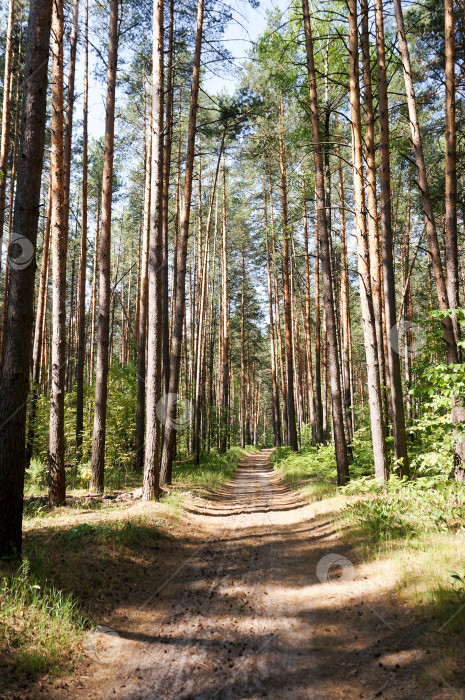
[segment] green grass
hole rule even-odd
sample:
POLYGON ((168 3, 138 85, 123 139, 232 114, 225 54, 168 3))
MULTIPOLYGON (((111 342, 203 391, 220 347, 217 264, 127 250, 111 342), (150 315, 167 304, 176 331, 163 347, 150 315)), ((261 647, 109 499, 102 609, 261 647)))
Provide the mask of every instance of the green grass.
POLYGON ((140 544, 154 540, 162 534, 161 528, 156 524, 150 523, 142 515, 132 520, 115 520, 92 523, 83 522, 57 532, 53 532, 55 546, 62 548, 71 548, 75 550, 89 549, 99 546, 109 546, 113 549, 135 548, 140 544))
POLYGON ((209 454, 203 455, 199 465, 195 465, 191 458, 182 459, 176 462, 173 466, 173 479, 175 486, 178 481, 184 486, 195 490, 206 491, 210 491, 220 487, 234 476, 239 462, 243 457, 260 452, 259 448, 252 446, 246 446, 245 450, 239 447, 233 447, 223 454, 213 451, 209 454))
MULTIPOLYGON (((24 559, 16 572, 4 578, 0 590, 0 637, 2 654, 13 676, 29 676, 46 672, 52 675, 70 668, 70 656, 76 653, 82 638, 85 622, 78 612, 77 606, 71 595, 66 595, 36 578, 31 574, 28 560, 24 559)), ((5 673, 4 681, 0 681, 0 689, 7 680, 5 673)))
POLYGON ((274 450, 271 456, 271 462, 274 468, 285 482, 295 489, 302 489, 302 493, 312 501, 325 499, 336 495, 337 491, 336 480, 337 474, 333 447, 330 445, 318 447, 309 447, 299 452, 293 452, 287 447, 281 447, 274 450))

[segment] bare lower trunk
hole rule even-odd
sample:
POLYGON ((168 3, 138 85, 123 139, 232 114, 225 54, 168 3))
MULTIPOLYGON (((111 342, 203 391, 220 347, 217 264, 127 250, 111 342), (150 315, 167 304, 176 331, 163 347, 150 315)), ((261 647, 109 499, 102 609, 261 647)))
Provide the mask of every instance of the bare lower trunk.
POLYGON ((384 411, 384 421, 388 421, 389 414, 387 402, 385 359, 383 337, 384 311, 383 313, 382 276, 380 260, 378 222, 376 180, 375 139, 375 121, 373 103, 369 33, 368 0, 361 0, 361 45, 363 60, 363 92, 365 119, 366 188, 366 214, 368 234, 371 285, 375 322, 380 380, 384 411))
POLYGON ((317 90, 313 51, 313 44, 308 4, 308 0, 302 0, 303 17, 306 43, 306 52, 309 88, 315 172, 315 187, 318 237, 320 249, 323 279, 323 290, 326 313, 327 337, 327 343, 330 366, 330 372, 332 407, 335 451, 339 484, 344 484, 348 475, 348 456, 345 436, 340 375, 338 358, 337 337, 337 332, 331 276, 331 264, 329 238, 327 226, 325 203, 324 173, 319 123, 317 90))
MULTIPOLYGON (((179 387, 179 379, 184 318, 185 314, 185 287, 186 263, 192 188, 193 164, 194 160, 196 125, 198 98, 200 79, 200 59, 201 55, 204 7, 204 0, 198 0, 197 25, 189 119, 185 173, 184 199, 180 234, 178 247, 176 253, 177 258, 176 295, 171 347, 169 393, 177 396, 179 387)), ((163 446, 161 473, 160 478, 162 485, 166 480, 174 458, 176 440, 176 430, 173 422, 176 405, 173 401, 167 416, 168 421, 165 427, 165 438, 163 446)))
POLYGON ((342 364, 342 371, 344 394, 344 403, 348 436, 349 442, 352 442, 355 427, 354 414, 352 399, 353 394, 352 383, 352 375, 351 326, 349 296, 349 279, 347 247, 347 236, 345 214, 345 202, 344 181, 342 163, 340 157, 340 147, 338 143, 338 150, 339 162, 338 166, 340 211, 341 268, 341 330, 342 350, 341 354, 342 364))
POLYGON ((99 245, 100 247, 100 202, 98 199, 96 214, 96 230, 94 240, 94 250, 93 269, 91 295, 91 328, 90 337, 89 360, 89 367, 88 372, 89 382, 93 382, 94 372, 95 338, 97 302, 98 291, 97 287, 98 277, 99 245))
POLYGON ((312 440, 313 444, 317 444, 317 436, 322 428, 316 424, 318 417, 315 407, 312 354, 311 333, 311 315, 310 292, 310 277, 309 254, 308 228, 307 209, 305 179, 303 176, 302 183, 303 211, 304 227, 304 244, 305 266, 305 337, 307 361, 307 390, 308 396, 309 416, 312 433, 312 440))
POLYGON ((85 11, 85 46, 84 69, 84 92, 82 160, 83 164, 82 177, 82 210, 81 233, 80 261, 78 290, 77 337, 76 391, 76 459, 78 463, 81 459, 82 451, 83 417, 84 411, 84 375, 85 353, 85 306, 87 259, 87 191, 88 169, 87 155, 88 145, 88 0, 86 0, 85 11))
POLYGON ((222 453, 226 452, 228 440, 229 429, 229 330, 228 307, 228 260, 226 208, 226 181, 225 160, 223 154, 223 200, 221 224, 221 340, 221 357, 220 380, 221 415, 220 430, 220 437, 219 446, 222 453))
POLYGON ((265 237, 266 254, 267 264, 267 276, 269 305, 270 325, 269 329, 270 339, 270 351, 272 379, 272 414, 273 436, 274 446, 278 447, 281 446, 281 424, 279 400, 279 394, 276 361, 274 319, 272 277, 271 276, 271 266, 268 236, 267 205, 266 190, 264 196, 265 237))
POLYGON ((148 268, 151 196, 152 143, 152 100, 150 100, 148 136, 146 145, 145 162, 144 210, 141 270, 139 312, 137 375, 136 424, 134 467, 137 472, 142 472, 144 461, 145 413, 146 364, 147 326, 148 296, 148 268))
POLYGON ((2 486, 0 493, 0 558, 20 554, 22 546, 22 525, 27 399, 34 309, 33 302, 35 275, 34 253, 36 243, 39 212, 46 116, 47 74, 52 5, 51 0, 31 0, 30 5, 24 74, 27 78, 24 83, 21 128, 21 157, 18 164, 18 177, 15 204, 12 239, 21 250, 21 259, 25 254, 28 264, 15 263, 18 254, 11 250, 10 260, 9 299, 6 327, 3 374, 0 393, 0 479, 2 486))
MULTIPOLYGON (((285 353, 286 363, 287 403, 288 430, 287 435, 287 442, 293 451, 298 450, 296 423, 294 389, 293 347, 292 336, 292 313, 289 270, 289 248, 290 228, 288 218, 287 187, 287 180, 285 155, 283 137, 281 131, 279 139, 282 200, 283 228, 283 294, 284 316, 285 353)), ((280 108, 281 124, 282 122, 282 102, 280 108)))
POLYGON ((162 332, 163 378, 162 382, 164 395, 168 393, 169 387, 169 317, 168 242, 169 189, 173 122, 173 57, 174 35, 174 0, 170 0, 169 28, 168 33, 168 58, 166 88, 166 133, 163 160, 163 255, 162 278, 162 332))
POLYGON ((151 200, 148 266, 147 366, 146 399, 146 426, 144 455, 143 500, 151 500, 159 497, 159 472, 160 426, 156 411, 160 395, 162 352, 162 304, 163 286, 162 277, 163 255, 163 160, 164 146, 163 139, 164 105, 163 28, 164 6, 163 0, 154 0, 153 11, 153 27, 152 122, 150 126, 152 133, 151 200))
POLYGON ((246 412, 245 359, 245 292, 244 288, 245 284, 245 256, 244 247, 242 247, 242 268, 241 291, 241 339, 240 362, 240 444, 242 448, 245 448, 246 442, 246 412))
POLYGON ((51 175, 51 227, 52 249, 52 355, 51 359, 52 379, 50 399, 50 417, 48 463, 49 502, 53 506, 64 505, 66 496, 65 472, 64 413, 66 355, 66 271, 67 241, 65 221, 63 156, 63 58, 64 8, 62 0, 54 0, 54 9, 52 21, 52 96, 51 149, 50 161, 51 175))
POLYGON ((115 103, 118 33, 118 0, 110 0, 110 17, 107 74, 107 86, 105 132, 105 145, 103 171, 100 246, 100 270, 96 380, 92 451, 92 474, 89 490, 94 493, 102 493, 104 486, 104 474, 107 398, 107 387, 109 363, 109 355, 110 293, 111 220, 113 173, 115 103))
POLYGON ((357 252, 363 331, 367 370, 367 376, 370 412, 370 421, 376 478, 381 482, 386 482, 388 474, 388 466, 382 409, 375 321, 371 288, 370 265, 365 204, 365 194, 363 168, 362 139, 358 56, 357 17, 357 0, 348 0, 349 16, 350 87, 351 121, 355 216, 357 235, 357 252))
MULTIPOLYGON (((391 200, 389 117, 384 37, 384 24, 382 10, 382 0, 375 0, 375 4, 377 35, 377 50, 380 146, 380 201, 384 294, 386 326, 388 331, 396 326, 395 277, 394 273, 391 200)), ((408 460, 400 356, 396 350, 393 343, 388 342, 388 361, 391 395, 391 411, 393 424, 394 442, 394 450, 399 476, 409 476, 409 465, 408 460)))

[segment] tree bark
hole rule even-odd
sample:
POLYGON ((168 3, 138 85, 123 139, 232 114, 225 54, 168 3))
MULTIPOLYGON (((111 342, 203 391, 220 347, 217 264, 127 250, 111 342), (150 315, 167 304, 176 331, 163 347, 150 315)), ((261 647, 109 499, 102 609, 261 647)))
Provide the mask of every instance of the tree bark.
POLYGON ((76 461, 80 462, 82 454, 83 421, 84 409, 84 372, 86 341, 85 312, 87 257, 87 200, 88 178, 88 0, 85 0, 84 72, 83 136, 82 151, 82 208, 81 231, 80 261, 78 291, 77 312, 77 354, 76 377, 76 461))
POLYGON ((91 295, 91 328, 90 337, 89 360, 89 367, 88 372, 89 382, 93 383, 94 371, 95 339, 97 302, 98 288, 97 290, 99 250, 100 242, 100 197, 99 197, 96 210, 96 228, 94 240, 94 246, 93 269, 91 295))
POLYGON ((244 449, 246 445, 246 379, 245 356, 245 252, 244 245, 242 245, 242 265, 241 288, 241 339, 240 362, 240 444, 242 449, 244 449))
POLYGON ((91 493, 102 493, 104 486, 104 472, 107 404, 107 388, 109 364, 109 356, 110 292, 111 219, 113 174, 114 142, 115 99, 118 39, 118 10, 119 0, 110 0, 110 16, 107 73, 106 115, 105 124, 105 145, 102 181, 100 248, 100 269, 97 356, 95 398, 92 451, 92 475, 89 487, 91 493))
MULTIPOLYGON (((445 252, 447 291, 449 308, 454 309, 460 306, 459 295, 458 253, 457 246, 457 163, 456 105, 455 66, 454 4, 453 0, 445 0, 445 86, 446 108, 446 129, 445 140, 446 144, 445 161, 445 224, 446 246, 445 252)), ((460 341, 460 327, 457 316, 453 316, 452 320, 456 342, 460 341)), ((458 356, 460 361, 461 352, 458 348, 458 356)))
POLYGON ((342 163, 340 155, 340 144, 337 148, 339 161, 338 166, 340 210, 341 268, 341 330, 342 350, 341 354, 342 364, 342 371, 344 394, 344 403, 348 436, 349 442, 352 442, 355 426, 353 400, 353 390, 351 338, 351 326, 349 296, 349 278, 347 244, 347 237, 345 213, 345 201, 344 180, 342 163))
POLYGON ((377 344, 379 371, 382 397, 384 409, 384 420, 388 422, 389 414, 387 401, 385 360, 383 338, 383 316, 382 273, 381 268, 378 223, 376 177, 375 142, 375 120, 373 106, 373 102, 369 32, 368 0, 361 0, 361 45, 363 61, 363 92, 365 119, 366 187, 366 211, 369 251, 371 284, 377 344))
MULTIPOLYGON (((411 134, 411 138, 416 164, 429 247, 433 268, 439 306, 440 310, 447 310, 449 306, 448 296, 441 258, 436 226, 430 194, 417 111, 415 93, 411 71, 410 57, 406 37, 401 0, 393 0, 397 27, 397 31, 404 78, 411 134)), ((453 325, 450 317, 447 317, 442 321, 447 352, 448 363, 458 363, 458 354, 453 325)))
POLYGON ((358 53, 357 18, 357 0, 348 0, 349 22, 350 95, 354 198, 357 241, 357 253, 363 330, 366 359, 370 414, 370 425, 373 444, 375 475, 380 482, 386 482, 388 475, 388 466, 382 409, 376 331, 371 287, 370 268, 365 203, 365 193, 363 169, 362 137, 358 53))
MULTIPOLYGON (((16 91, 15 114, 14 136, 13 159, 10 180, 8 230, 7 242, 8 248, 11 244, 11 240, 13 217, 13 211, 17 164, 19 132, 20 91, 20 85, 22 78, 21 71, 18 69, 16 79, 16 91)), ((2 317, 0 329, 0 380, 1 382, 4 354, 4 348, 5 328, 7 313, 9 275, 10 267, 6 264, 4 279, 2 317)), ((21 53, 22 29, 20 29, 18 60, 18 66, 21 67, 21 53)), ((10 77, 11 91, 13 90, 13 82, 14 75, 12 70, 10 77)), ((0 241, 0 260, 1 258, 1 239, 0 241)), ((21 24, 22 22, 22 7, 21 9, 21 24)))
POLYGON ((273 440, 275 448, 281 446, 281 424, 279 400, 279 394, 276 361, 275 338, 272 282, 270 254, 268 236, 267 204, 266 189, 264 195, 264 212, 265 234, 265 242, 267 266, 267 280, 268 286, 269 308, 270 324, 269 328, 270 340, 270 351, 272 379, 272 412, 273 440))
POLYGON ((54 0, 53 6, 52 29, 52 102, 50 166, 51 174, 52 303, 52 378, 50 400, 50 417, 48 463, 49 502, 53 507, 65 504, 66 494, 65 474, 64 413, 66 357, 66 275, 67 241, 65 222, 63 148, 64 140, 63 117, 63 61, 64 9, 63 0, 54 0))
POLYGON ((317 437, 321 434, 322 426, 316 424, 319 419, 315 406, 312 353, 311 334, 311 314, 310 291, 310 274, 309 257, 308 222, 305 180, 305 175, 302 180, 303 217, 304 237, 305 275, 305 337, 307 361, 307 388, 308 396, 309 416, 312 433, 312 441, 314 445, 318 443, 317 437))
POLYGON ((2 126, 0 148, 0 269, 1 271, 2 257, 3 234, 5 215, 6 188, 10 137, 10 127, 11 113, 13 62, 14 45, 13 40, 15 13, 15 0, 9 0, 7 28, 6 35, 4 61, 3 100, 2 119, 2 126))
MULTIPOLYGON (((382 0, 375 1, 379 112, 380 154, 380 204, 384 294, 386 324, 388 331, 396 326, 396 307, 392 225, 390 170, 390 150, 389 119, 383 15, 382 0)), ((394 444, 394 451, 398 472, 401 477, 409 475, 409 466, 407 448, 400 356, 393 347, 393 343, 388 342, 388 361, 391 395, 391 411, 393 424, 394 444)))
POLYGON ((73 10, 70 41, 70 50, 68 76, 68 81, 67 102, 65 112, 64 153, 63 165, 64 175, 64 222, 66 234, 66 238, 68 238, 70 196, 70 185, 72 146, 73 112, 75 97, 75 74, 79 19, 79 0, 73 0, 73 10))
POLYGON ((169 388, 169 298, 168 261, 169 238, 168 233, 168 221, 169 189, 171 158, 173 122, 173 59, 174 37, 174 0, 169 0, 168 58, 166 86, 166 112, 165 129, 166 133, 163 158, 163 256, 162 279, 162 330, 163 378, 163 393, 167 395, 169 388))
POLYGON ((34 307, 33 302, 35 275, 35 250, 40 203, 40 195, 45 133, 47 82, 47 67, 49 50, 52 4, 51 0, 31 0, 30 4, 24 75, 22 116, 20 145, 21 155, 18 164, 18 177, 15 201, 12 241, 14 246, 20 248, 21 256, 10 257, 16 250, 9 251, 10 259, 9 299, 5 335, 5 354, 0 396, 0 479, 2 486, 0 493, 0 558, 20 554, 22 546, 22 520, 25 462, 25 442, 27 402, 34 307), (24 255, 29 264, 24 265, 24 255))
POLYGON ((134 467, 136 472, 142 472, 144 463, 145 409, 146 363, 147 329, 148 301, 148 268, 151 198, 152 147, 152 122, 153 106, 152 101, 150 97, 148 137, 146 143, 145 164, 144 211, 142 253, 140 291, 139 316, 137 376, 136 423, 135 447, 134 460, 134 467))
POLYGON ((288 215, 286 162, 285 157, 285 149, 282 131, 283 107, 280 101, 280 119, 281 125, 279 137, 280 170, 281 180, 283 226, 283 294, 284 316, 285 355, 286 363, 287 403, 287 442, 293 451, 297 451, 298 447, 297 438, 294 392, 293 346, 292 339, 292 314, 289 273, 289 243, 290 231, 288 215))
POLYGON ((163 273, 164 254, 163 237, 163 167, 164 145, 163 131, 164 119, 164 65, 163 61, 164 41, 163 27, 164 17, 164 0, 154 0, 153 9, 152 99, 153 103, 151 128, 152 134, 151 196, 148 268, 147 358, 146 405, 146 421, 143 486, 142 496, 145 501, 159 498, 159 474, 160 424, 156 414, 157 403, 160 399, 162 355, 163 273))
POLYGON ((348 475, 348 457, 344 426, 341 385, 338 356, 337 339, 337 332, 331 276, 331 263, 325 204, 324 170, 321 144, 315 67, 314 63, 313 46, 308 4, 308 0, 302 0, 303 17, 306 43, 306 51, 313 143, 315 175, 315 187, 318 237, 320 249, 323 279, 323 290, 326 315, 328 353, 330 365, 330 376, 335 449, 338 477, 338 484, 344 484, 348 475))
POLYGON ((221 413, 220 420, 220 431, 219 451, 224 454, 227 450, 229 427, 229 329, 228 306, 228 245, 226 211, 226 174, 224 152, 223 154, 223 188, 221 230, 221 345, 220 390, 221 413))
MULTIPOLYGON (((197 111, 200 80, 200 65, 204 10, 204 0, 198 0, 196 37, 190 106, 185 173, 184 198, 179 242, 176 254, 177 260, 176 293, 171 348, 169 393, 177 395, 179 387, 179 377, 185 309, 185 284, 187 248, 191 202, 197 111)), ((165 428, 165 438, 163 446, 161 473, 160 479, 162 484, 166 482, 174 457, 176 441, 176 430, 172 422, 176 405, 172 403, 168 416, 169 420, 165 428)))

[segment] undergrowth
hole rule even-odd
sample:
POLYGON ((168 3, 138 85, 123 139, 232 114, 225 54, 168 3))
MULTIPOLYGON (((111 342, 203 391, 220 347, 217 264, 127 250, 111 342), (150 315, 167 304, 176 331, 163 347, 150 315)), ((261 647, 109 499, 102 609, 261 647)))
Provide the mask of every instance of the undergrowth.
MULTIPOLYGON (((3 579, 0 590, 0 635, 2 656, 9 671, 15 676, 28 676, 44 673, 54 674, 71 668, 71 656, 77 652, 82 637, 85 621, 79 614, 76 602, 71 595, 65 594, 41 581, 31 574, 28 559, 23 559, 18 571, 3 579)), ((3 673, 0 688, 6 682, 8 673, 3 673)))
POLYGON ((176 461, 173 466, 174 483, 179 482, 184 486, 197 490, 212 490, 219 487, 231 479, 234 475, 240 460, 245 456, 260 452, 259 448, 249 445, 244 448, 233 447, 223 454, 213 451, 208 454, 202 456, 199 465, 195 465, 190 457, 176 461))
POLYGON ((412 429, 409 453, 412 476, 410 480, 399 478, 394 472, 384 486, 374 478, 373 456, 369 428, 365 425, 357 430, 352 445, 353 461, 350 467, 350 479, 344 487, 336 487, 336 466, 333 445, 315 447, 304 439, 302 451, 294 453, 288 448, 277 448, 271 457, 274 468, 291 487, 300 489, 312 501, 338 494, 347 501, 338 518, 345 539, 362 560, 387 559, 400 597, 410 606, 430 620, 436 630, 440 630, 448 647, 463 637, 465 614, 465 573, 463 553, 465 549, 465 484, 455 482, 452 477, 452 435, 442 427, 449 421, 450 401, 435 395, 416 420, 412 429))

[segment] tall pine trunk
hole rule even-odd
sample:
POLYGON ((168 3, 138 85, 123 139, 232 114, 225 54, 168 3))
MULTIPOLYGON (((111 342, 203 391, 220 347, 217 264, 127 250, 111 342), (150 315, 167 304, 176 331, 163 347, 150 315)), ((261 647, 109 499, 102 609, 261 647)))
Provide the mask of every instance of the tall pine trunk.
POLYGON ((381 482, 386 482, 388 474, 388 466, 382 409, 376 331, 371 286, 369 253, 366 216, 362 140, 358 54, 357 15, 357 0, 348 0, 349 18, 349 37, 351 125, 355 217, 356 225, 358 270, 365 352, 370 413, 370 421, 376 478, 381 482))
POLYGON ((52 101, 50 166, 51 172, 51 213, 52 267, 52 351, 51 364, 52 378, 50 400, 50 416, 48 462, 49 503, 53 506, 64 505, 66 496, 65 471, 64 416, 66 357, 66 271, 67 243, 64 200, 65 194, 63 153, 64 139, 63 116, 63 49, 64 27, 64 7, 63 0, 54 0, 52 25, 52 101))
POLYGON ((305 179, 305 175, 302 180, 303 217, 304 237, 305 275, 305 337, 307 360, 307 384, 309 415, 312 433, 312 443, 317 445, 319 436, 323 426, 316 424, 320 417, 317 413, 315 406, 312 354, 311 333, 311 314, 310 291, 309 239, 308 232, 308 222, 305 179))
POLYGON ((166 119, 165 129, 166 133, 163 158, 163 256, 162 279, 162 346, 163 364, 162 368, 163 374, 162 386, 164 395, 168 393, 169 387, 169 288, 168 262, 169 242, 168 230, 169 200, 169 189, 171 158, 173 123, 173 62, 174 40, 174 0, 170 0, 170 5, 168 39, 168 57, 166 87, 166 119))
POLYGON ((221 235, 221 318, 221 331, 220 335, 221 341, 220 355, 221 359, 220 376, 220 396, 221 406, 219 451, 222 453, 226 452, 228 442, 229 426, 229 331, 228 304, 228 244, 226 210, 226 174, 224 152, 223 155, 223 177, 222 200, 221 235))
MULTIPOLYGON (((177 396, 179 388, 180 367, 185 309, 185 285, 187 249, 191 203, 196 127, 199 88, 200 84, 200 61, 201 55, 204 9, 204 0, 198 0, 196 36, 189 117, 185 174, 184 196, 180 235, 176 255, 176 278, 175 303, 171 347, 169 393, 177 396)), ((176 443, 176 430, 173 421, 176 405, 173 401, 168 412, 163 446, 161 472, 160 479, 162 484, 170 478, 176 443)))
POLYGON ((371 284, 376 333, 379 371, 382 396, 384 408, 384 418, 387 423, 389 415, 387 408, 387 393, 385 387, 387 382, 383 338, 383 302, 378 223, 376 176, 375 141, 375 119, 373 105, 373 96, 371 74, 371 65, 369 33, 368 0, 361 0, 361 44, 363 63, 363 97, 365 117, 366 194, 366 217, 367 221, 371 284))
MULTIPOLYGON (((449 309, 449 303, 444 273, 441 258, 436 225, 430 193, 417 110, 415 92, 412 75, 409 50, 407 44, 401 0, 393 0, 396 20, 399 46, 403 70, 411 134, 411 138, 415 159, 427 234, 435 281, 439 306, 441 310, 449 309)), ((448 362, 453 363, 458 362, 458 354, 453 325, 451 318, 447 317, 442 321, 447 352, 448 362)))
POLYGON ((44 230, 37 307, 35 322, 32 361, 31 394, 28 421, 28 430, 26 452, 26 464, 28 467, 32 458, 35 440, 35 428, 37 405, 41 368, 43 360, 42 356, 44 324, 46 313, 47 296, 49 272, 50 235, 51 217, 51 183, 50 181, 47 199, 48 202, 44 230))
POLYGON ((148 265, 147 367, 146 396, 146 424, 144 458, 143 500, 158 498, 159 487, 160 424, 157 418, 156 409, 160 396, 160 391, 162 356, 162 326, 163 284, 162 280, 163 252, 163 163, 164 147, 163 134, 164 112, 164 97, 163 30, 164 8, 163 0, 153 0, 153 23, 152 122, 150 126, 152 137, 151 193, 148 265))
POLYGON ((13 64, 14 43, 13 40, 15 13, 15 0, 9 0, 7 28, 5 45, 4 64, 2 126, 0 148, 0 269, 1 271, 2 257, 3 231, 4 227, 5 215, 6 188, 9 152, 11 112, 13 64))
POLYGON ((355 426, 355 420, 353 402, 352 352, 351 347, 351 325, 349 295, 349 279, 346 224, 345 213, 345 198, 343 168, 340 153, 340 146, 338 143, 338 168, 340 211, 341 271, 341 347, 342 371, 344 394, 344 404, 348 437, 350 442, 352 442, 355 426))
POLYGON ((92 450, 92 473, 89 489, 91 493, 102 493, 104 486, 104 471, 107 405, 107 391, 109 360, 110 291, 111 220, 112 207, 114 143, 115 99, 118 39, 118 10, 119 0, 110 0, 110 16, 107 73, 106 117, 105 122, 105 144, 102 183, 100 247, 100 269, 97 354, 95 398, 92 450))
POLYGON ((284 141, 282 131, 283 109, 281 100, 279 111, 281 126, 279 137, 279 146, 283 223, 283 297, 286 377, 287 391, 287 443, 294 451, 298 450, 295 408, 294 383, 292 317, 289 264, 289 249, 290 229, 288 213, 287 190, 287 179, 284 141))
POLYGON ((30 264, 25 266, 15 263, 12 257, 9 284, 9 299, 6 325, 3 374, 0 390, 0 479, 2 486, 0 492, 0 557, 6 557, 20 553, 22 546, 22 523, 25 457, 26 417, 34 307, 33 303, 35 276, 34 252, 36 244, 39 212, 46 118, 47 74, 52 8, 52 0, 31 0, 30 4, 24 75, 21 130, 21 157, 18 164, 18 176, 15 202, 12 239, 21 250, 21 256, 31 256, 30 264))
POLYGON ((281 423, 279 399, 279 393, 276 362, 275 337, 273 299, 273 292, 271 270, 270 249, 268 235, 268 227, 267 206, 266 189, 264 195, 264 212, 265 234, 265 241, 267 268, 267 277, 269 305, 270 326, 269 324, 270 344, 271 367, 272 377, 272 414, 273 436, 273 443, 275 447, 281 446, 281 423))
POLYGON ((337 342, 337 332, 331 275, 331 263, 329 237, 326 215, 325 200, 324 172, 318 109, 318 102, 311 27, 309 13, 308 0, 302 0, 303 17, 306 43, 306 51, 313 143, 315 175, 315 189, 317 220, 316 226, 319 243, 323 278, 323 291, 326 314, 328 356, 329 360, 334 438, 338 477, 338 484, 344 484, 348 475, 348 461, 347 446, 345 436, 342 397, 337 342))
POLYGON ((77 311, 77 353, 76 376, 76 461, 80 462, 82 451, 83 419, 84 409, 84 372, 86 341, 85 310, 87 255, 87 200, 88 178, 88 0, 86 0, 85 9, 84 65, 84 89, 83 122, 82 165, 82 209, 81 232, 80 260, 78 290, 77 311))
POLYGON ((134 467, 137 472, 142 472, 144 460, 145 414, 146 361, 147 328, 148 292, 148 267, 149 245, 151 200, 152 143, 152 99, 150 98, 148 129, 148 136, 146 140, 145 151, 144 211, 143 216, 141 273, 140 288, 139 313, 137 375, 136 424, 134 467))
MULTIPOLYGON (((386 325, 388 332, 396 326, 396 311, 395 280, 393 254, 392 218, 391 202, 389 118, 383 17, 382 0, 375 0, 379 112, 380 152, 380 218, 382 249, 384 296, 386 325)), ((388 361, 391 395, 391 411, 393 423, 394 445, 394 451, 400 476, 409 476, 409 469, 405 423, 405 414, 402 385, 400 355, 394 348, 392 343, 388 343, 388 361)))

